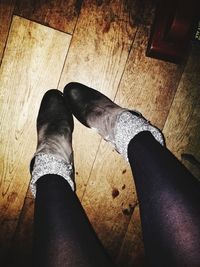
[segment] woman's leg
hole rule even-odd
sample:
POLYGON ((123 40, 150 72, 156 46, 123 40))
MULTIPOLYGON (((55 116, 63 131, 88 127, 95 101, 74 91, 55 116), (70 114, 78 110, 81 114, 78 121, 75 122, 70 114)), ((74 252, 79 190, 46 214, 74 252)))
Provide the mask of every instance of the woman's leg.
POLYGON ((133 173, 135 181, 140 207, 142 227, 145 249, 147 256, 147 264, 154 266, 187 266, 191 267, 200 266, 200 184, 176 158, 172 154, 169 150, 159 144, 149 132, 141 132, 132 139, 128 147, 128 157, 133 173))
POLYGON ((96 128, 98 132, 105 140, 110 141, 124 158, 129 161, 134 174, 141 210, 142 226, 144 234, 144 241, 148 258, 149 265, 156 266, 187 266, 191 267, 196 266, 200 266, 200 188, 199 183, 164 146, 163 136, 159 130, 137 112, 128 110, 121 107, 99 92, 80 83, 70 83, 65 86, 64 92, 64 96, 76 118, 87 127, 96 128))
POLYGON ((77 197, 73 191, 74 185, 74 175, 72 141, 73 121, 72 114, 65 102, 61 92, 57 90, 50 90, 43 96, 37 120, 38 144, 34 158, 31 163, 31 171, 32 175, 31 184, 31 189, 34 195, 36 194, 34 229, 34 236, 33 267, 39 267, 108 267, 113 266, 110 261, 92 228, 77 197))
POLYGON ((67 266, 74 267, 88 267, 92 266, 97 267, 108 267, 113 266, 109 258, 105 252, 94 231, 76 195, 72 190, 68 183, 62 177, 55 175, 46 175, 40 178, 37 183, 37 190, 35 207, 34 230, 34 248, 33 255, 34 267, 63 267, 67 266))

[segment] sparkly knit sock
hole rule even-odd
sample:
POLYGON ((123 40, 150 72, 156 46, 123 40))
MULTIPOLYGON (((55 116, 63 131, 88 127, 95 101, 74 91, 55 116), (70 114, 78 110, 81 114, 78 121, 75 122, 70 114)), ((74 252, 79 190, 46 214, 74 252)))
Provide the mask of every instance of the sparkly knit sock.
POLYGON ((110 140, 114 145, 116 150, 128 161, 128 153, 127 155, 128 146, 129 142, 139 133, 143 131, 149 131, 160 144, 164 145, 164 138, 160 130, 150 124, 141 114, 134 111, 130 111, 126 110, 128 111, 124 111, 118 115, 115 126, 114 131, 114 140, 110 140))
POLYGON ((53 154, 37 153, 39 154, 36 154, 33 168, 30 186, 31 191, 34 197, 36 197, 36 183, 39 178, 45 175, 50 174, 55 174, 61 176, 68 182, 74 192, 75 188, 74 181, 74 171, 72 163, 68 163, 62 159, 53 154))

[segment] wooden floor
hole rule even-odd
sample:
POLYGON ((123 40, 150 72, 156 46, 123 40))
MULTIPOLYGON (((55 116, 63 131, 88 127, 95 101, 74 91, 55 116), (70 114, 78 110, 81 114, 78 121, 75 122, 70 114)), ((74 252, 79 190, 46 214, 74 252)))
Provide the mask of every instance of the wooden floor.
MULTIPOLYGON (((138 110, 154 124, 163 129, 168 147, 191 171, 196 177, 200 178, 199 164, 195 160, 200 161, 200 47, 191 44, 189 56, 183 64, 178 65, 145 57, 146 49, 155 8, 151 1, 125 0, 71 0, 67 1, 61 0, 48 1, 44 0, 33 1, 29 0, 0 0, 0 59, 1 63, 0 76, 0 235, 0 263, 1 267, 4 259, 10 259, 10 266, 30 266, 32 229, 34 200, 28 189, 30 180, 29 163, 36 146, 36 136, 35 121, 42 96, 48 89, 57 88, 62 91, 66 83, 73 81, 81 82, 102 92, 122 106, 138 110)), ((73 143, 75 158, 77 194, 91 222, 107 251, 120 267, 135 266, 143 266, 144 256, 138 202, 129 165, 115 152, 111 146, 90 130, 75 121, 75 130, 73 136, 73 143)))

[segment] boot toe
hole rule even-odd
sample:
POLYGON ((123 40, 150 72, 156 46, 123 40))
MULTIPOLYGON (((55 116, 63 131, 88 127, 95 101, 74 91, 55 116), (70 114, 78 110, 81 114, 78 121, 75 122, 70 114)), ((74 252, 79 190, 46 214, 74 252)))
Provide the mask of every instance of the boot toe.
POLYGON ((88 106, 90 106, 94 98, 94 90, 82 84, 76 82, 72 82, 68 84, 67 84, 64 89, 64 98, 66 102, 69 106, 70 107, 73 114, 81 123, 88 127, 90 126, 87 123, 87 117, 86 113, 88 108, 88 106))
POLYGON ((93 109, 94 106, 101 102, 111 102, 111 100, 104 95, 98 91, 82 84, 76 82, 72 82, 68 84, 67 84, 64 89, 64 98, 67 103, 70 107, 75 117, 83 124, 88 127, 90 127, 87 122, 88 115, 90 114, 93 109))
POLYGON ((72 83, 67 84, 64 89, 64 97, 71 99, 70 100, 70 101, 75 101, 73 102, 85 104, 90 102, 99 97, 102 95, 101 93, 89 87, 79 83, 75 82, 70 82, 72 83))
POLYGON ((73 118, 70 109, 65 104, 64 98, 63 97, 63 93, 56 89, 49 89, 44 95, 42 99, 37 119, 37 128, 39 128, 43 125, 47 123, 50 125, 51 124, 59 124, 60 121, 66 121, 69 125, 72 131, 73 131, 73 118))

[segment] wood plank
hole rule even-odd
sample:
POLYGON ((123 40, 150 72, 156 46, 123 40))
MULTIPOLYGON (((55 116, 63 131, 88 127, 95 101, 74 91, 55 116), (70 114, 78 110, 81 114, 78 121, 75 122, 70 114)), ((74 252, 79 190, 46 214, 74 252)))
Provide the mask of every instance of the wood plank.
POLYGON ((0 65, 2 60, 2 59, 6 42, 7 40, 9 30, 12 18, 14 7, 15 0, 0 0, 0 37, 1 35, 0 42, 0 65))
POLYGON ((162 129, 166 120, 182 73, 185 65, 177 65, 159 60, 149 58, 145 56, 146 47, 150 31, 149 30, 149 26, 145 26, 141 25, 138 30, 126 68, 115 100, 119 105, 124 106, 130 109, 134 109, 138 110, 148 119, 159 128, 162 129))
POLYGON ((139 206, 137 205, 135 209, 127 230, 126 234, 123 241, 118 258, 117 262, 119 266, 123 266, 130 267, 134 266, 135 267, 140 267, 145 266, 144 257, 144 249, 143 242, 140 219, 139 206))
MULTIPOLYGON (((168 148, 174 153, 177 158, 181 160, 181 155, 184 153, 190 154, 194 156, 200 163, 200 89, 200 47, 194 44, 192 47, 191 53, 189 58, 185 69, 180 81, 180 83, 176 94, 168 117, 164 128, 164 132, 166 139, 168 148)), ((185 165, 193 174, 195 176, 200 179, 200 169, 198 165, 194 165, 192 162, 182 159, 182 161, 185 165)))
MULTIPOLYGON (((73 37, 59 86, 62 90, 66 83, 73 81, 78 81, 106 93, 109 97, 114 98, 118 87, 135 33, 138 28, 134 25, 130 26, 129 11, 125 6, 124 1, 117 0, 111 1, 92 1, 86 0, 83 4, 81 11, 73 37)), ((100 139, 97 135, 76 122, 73 137, 73 145, 75 153, 75 158, 77 189, 78 196, 81 198, 85 189, 93 164, 96 153, 99 145, 100 139)), ((135 6, 137 1, 132 1, 132 9, 135 6)))
POLYGON ((71 38, 71 36, 16 16, 14 16, 10 31, 6 48, 0 71, 0 78, 1 82, 0 89, 0 112, 1 116, 0 131, 0 154, 1 158, 0 175, 0 240, 0 249, 3 254, 8 246, 15 229, 21 208, 23 204, 30 178, 28 165, 35 149, 36 143, 36 137, 35 122, 41 99, 45 91, 51 88, 56 88, 64 62, 71 38))
POLYGON ((22 267, 29 266, 32 260, 32 248, 33 226, 34 206, 35 200, 31 197, 26 197, 24 203, 20 216, 19 220, 14 237, 13 237, 11 245, 9 251, 9 255, 7 259, 6 265, 7 267, 16 266, 20 266, 22 267))
MULTIPOLYGON (((120 246, 126 232, 132 214, 131 211, 137 201, 132 175, 128 165, 106 145, 102 142, 96 158, 82 202, 92 223, 104 244, 114 259, 120 250, 120 246), (124 183, 127 186, 123 192, 123 196, 113 199, 111 196, 112 187, 116 187, 120 192, 124 183), (124 214, 122 205, 128 209, 129 216, 124 214), (124 169, 126 171, 125 175, 122 175, 124 169)), ((150 27, 141 25, 137 32, 121 82, 115 99, 118 104, 125 107, 138 110, 142 113, 154 124, 162 128, 165 122, 182 73, 182 66, 178 66, 174 64, 161 61, 145 57, 145 53, 148 40, 150 27)))
POLYGON ((64 32, 72 34, 74 30, 76 24, 77 18, 81 8, 82 0, 67 0, 69 1, 61 0, 50 1, 42 0, 37 1, 27 0, 17 0, 15 10, 15 14, 19 15, 28 19, 38 22, 42 24, 64 32))

